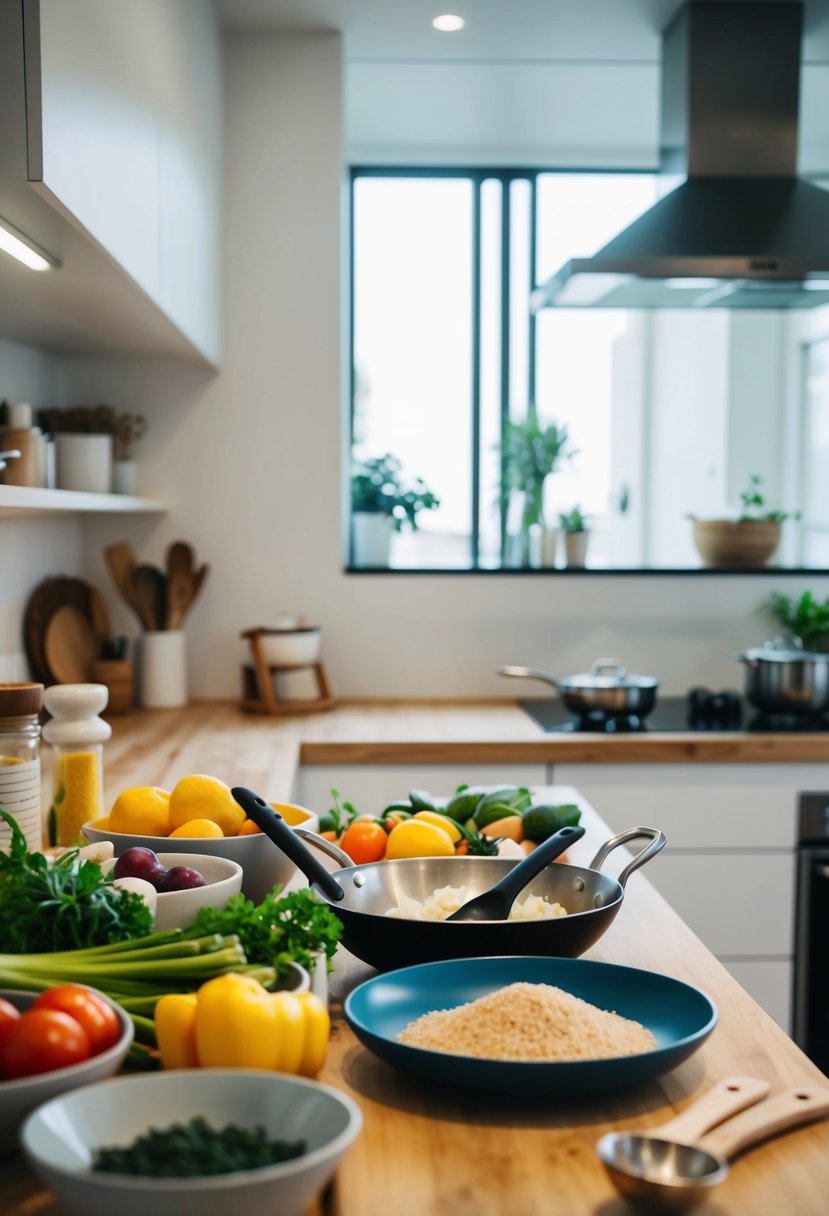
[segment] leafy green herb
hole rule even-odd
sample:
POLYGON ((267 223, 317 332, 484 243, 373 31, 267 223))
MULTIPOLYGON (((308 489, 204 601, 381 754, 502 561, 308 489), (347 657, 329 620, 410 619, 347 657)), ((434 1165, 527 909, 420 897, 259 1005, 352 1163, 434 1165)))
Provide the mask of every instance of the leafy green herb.
POLYGON ((96 1171, 155 1177, 186 1177, 224 1174, 263 1167, 299 1157, 306 1152, 306 1141, 269 1141, 263 1126, 250 1129, 231 1124, 216 1130, 202 1117, 196 1117, 186 1124, 175 1124, 163 1130, 152 1128, 127 1147, 103 1147, 96 1151, 92 1168, 96 1171))
POLYGON ((95 946, 142 936, 150 932, 153 926, 152 913, 140 895, 118 889, 96 863, 89 860, 77 864, 78 850, 69 850, 50 865, 44 854, 28 851, 25 838, 14 817, 0 806, 0 816, 10 828, 11 839, 8 853, 0 852, 0 940, 8 953, 37 953, 95 946))
POLYGON ((338 836, 342 834, 351 822, 359 813, 357 809, 352 803, 342 801, 339 790, 332 789, 331 794, 333 805, 331 809, 320 817, 320 831, 335 831, 338 836))
POLYGON ((305 967, 314 967, 314 953, 323 953, 330 963, 342 935, 342 925, 338 917, 307 887, 279 898, 282 887, 277 886, 258 906, 240 894, 232 896, 223 909, 201 908, 192 933, 232 934, 238 936, 249 963, 272 966, 278 975, 286 973, 288 963, 294 961, 305 967))
POLYGON ((797 601, 776 592, 771 595, 771 610, 774 616, 794 634, 807 644, 824 634, 829 633, 829 598, 819 603, 810 591, 805 591, 797 601))
POLYGON ((801 516, 801 512, 790 512, 768 509, 764 493, 761 490, 763 478, 756 474, 750 474, 748 487, 740 493, 742 512, 738 518, 737 522, 761 521, 783 523, 788 519, 799 520, 801 516))

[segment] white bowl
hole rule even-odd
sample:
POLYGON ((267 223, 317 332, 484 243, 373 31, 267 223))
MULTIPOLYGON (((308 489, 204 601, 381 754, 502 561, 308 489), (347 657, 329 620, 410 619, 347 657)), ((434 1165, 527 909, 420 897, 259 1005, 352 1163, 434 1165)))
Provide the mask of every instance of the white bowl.
MULTIPOLYGON (((205 881, 205 886, 182 890, 157 893, 155 929, 160 930, 188 927, 194 923, 201 908, 206 907, 217 909, 223 908, 230 897, 241 890, 243 873, 241 865, 225 857, 214 856, 204 853, 184 853, 163 851, 157 853, 160 864, 168 869, 177 866, 185 866, 200 872, 205 881)), ((106 873, 113 869, 117 861, 116 857, 103 863, 102 870, 106 873)))
MULTIPOLYGON (((240 864, 243 870, 241 889, 245 896, 258 903, 278 884, 285 885, 297 871, 294 863, 262 833, 241 836, 217 838, 175 838, 112 832, 108 826, 98 827, 99 820, 84 824, 82 831, 87 840, 93 843, 112 841, 116 857, 131 847, 140 846, 166 852, 197 853, 219 857, 226 857, 240 864)), ((319 819, 314 813, 291 804, 272 803, 286 818, 290 815, 296 821, 290 826, 301 826, 315 832, 319 830, 319 819)))
POLYGON ((321 639, 320 629, 316 627, 299 627, 284 629, 273 629, 265 630, 260 633, 260 646, 263 657, 268 664, 281 667, 303 666, 316 663, 319 658, 321 639))
POLYGON ((89 1087, 47 1103, 27 1119, 22 1132, 22 1149, 42 1181, 56 1192, 70 1210, 83 1216, 180 1216, 184 1213, 212 1216, 244 1211, 245 1216, 301 1216, 314 1196, 332 1177, 341 1158, 359 1132, 363 1117, 352 1099, 328 1086, 294 1076, 257 1070, 223 1070, 205 1069, 126 1077, 89 1087), (104 1146, 127 1145, 153 1127, 162 1129, 191 1119, 201 1115, 216 1129, 226 1125, 263 1126, 271 1139, 305 1139, 308 1151, 300 1158, 264 1168, 228 1174, 179 1179, 162 1179, 94 1172, 90 1168, 93 1151, 104 1146))
MULTIPOLYGON (((115 1009, 121 1025, 121 1034, 117 1043, 105 1051, 83 1062, 49 1072, 12 1080, 0 1080, 0 1154, 11 1152, 17 1146, 18 1130, 25 1117, 38 1106, 64 1092, 109 1077, 119 1069, 133 1040, 134 1029, 132 1021, 120 1006, 95 990, 97 994, 115 1009)), ((0 990, 0 996, 22 1011, 29 1008, 36 997, 37 993, 12 990, 0 990)))

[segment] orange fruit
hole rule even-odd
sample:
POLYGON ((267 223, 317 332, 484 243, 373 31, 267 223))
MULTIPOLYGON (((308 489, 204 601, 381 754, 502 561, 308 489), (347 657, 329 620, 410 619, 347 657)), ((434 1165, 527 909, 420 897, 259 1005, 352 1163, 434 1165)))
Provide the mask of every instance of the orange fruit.
POLYGON ((170 833, 170 838, 223 838, 224 834, 220 826, 212 820, 204 818, 188 820, 170 833))
POLYGON ((112 832, 167 837, 171 832, 170 813, 170 793, 158 787, 131 787, 121 792, 116 799, 109 816, 109 827, 112 832))
POLYGON ((184 777, 177 782, 170 795, 170 821, 172 829, 177 829, 194 819, 209 819, 218 825, 225 836, 234 836, 238 834, 246 818, 245 812, 232 796, 230 789, 225 783, 214 777, 202 774, 193 774, 184 777))
POLYGON ((250 819, 246 819, 239 831, 238 835, 243 836, 259 834, 261 833, 261 829, 250 819))

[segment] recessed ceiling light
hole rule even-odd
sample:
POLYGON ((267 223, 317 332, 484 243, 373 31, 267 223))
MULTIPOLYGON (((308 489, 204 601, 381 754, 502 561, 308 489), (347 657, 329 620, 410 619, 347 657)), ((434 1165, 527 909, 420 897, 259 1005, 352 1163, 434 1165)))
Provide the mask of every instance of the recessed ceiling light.
POLYGON ((456 32, 464 28, 465 24, 465 19, 459 15, 453 14, 444 14, 438 16, 433 19, 432 24, 434 28, 442 32, 456 32))

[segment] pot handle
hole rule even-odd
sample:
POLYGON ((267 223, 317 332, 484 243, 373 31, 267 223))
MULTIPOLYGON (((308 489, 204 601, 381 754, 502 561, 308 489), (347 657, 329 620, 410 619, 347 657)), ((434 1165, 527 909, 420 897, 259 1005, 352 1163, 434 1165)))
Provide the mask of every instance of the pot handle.
POLYGON ((245 787, 233 787, 230 792, 248 816, 297 867, 309 880, 320 888, 327 899, 337 902, 344 898, 345 892, 333 876, 298 837, 294 829, 288 826, 282 817, 264 799, 245 787))
POLYGON ((560 681, 556 676, 538 669, 522 666, 502 666, 497 668, 497 674, 505 676, 537 679, 549 684, 557 690, 560 686, 560 681))
POLYGON ((628 865, 624 868, 618 877, 619 884, 624 889, 627 880, 634 871, 645 864, 665 847, 666 837, 662 831, 651 827, 634 827, 614 836, 601 847, 588 867, 598 872, 609 854, 616 848, 638 838, 647 838, 650 842, 635 855, 628 865))
POLYGON ((625 665, 619 660, 615 658, 602 658, 594 662, 591 669, 591 673, 596 676, 609 675, 614 677, 619 680, 624 680, 627 674, 625 665))
POLYGON ((350 867, 355 864, 351 856, 333 842, 319 834, 300 826, 295 826, 291 830, 302 839, 337 862, 341 869, 350 867))

